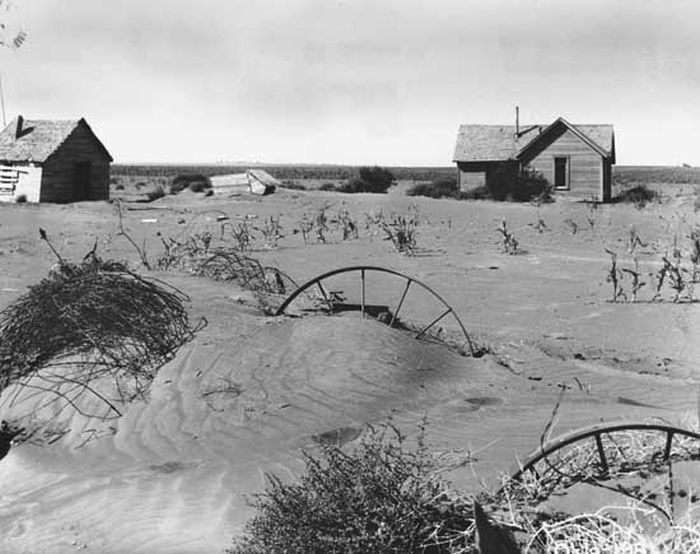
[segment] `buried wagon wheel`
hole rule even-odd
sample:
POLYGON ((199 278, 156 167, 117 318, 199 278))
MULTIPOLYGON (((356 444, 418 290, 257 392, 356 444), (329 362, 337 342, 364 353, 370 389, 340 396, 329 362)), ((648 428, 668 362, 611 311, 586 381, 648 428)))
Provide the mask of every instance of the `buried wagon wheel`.
POLYGON ((556 490, 561 491, 581 482, 599 482, 630 474, 660 474, 671 461, 683 461, 700 460, 700 433, 671 425, 641 422, 637 423, 603 424, 577 430, 546 443, 526 458, 498 491, 497 496, 504 494, 511 495, 528 488, 528 482, 537 484, 537 494, 550 494, 556 490))
MULTIPOLYGON (((348 312, 358 312, 361 318, 373 317, 393 327, 408 328, 399 318, 399 314, 410 312, 408 306, 412 301, 413 295, 420 294, 438 306, 439 310, 433 318, 417 326, 414 338, 423 338, 449 315, 452 319, 458 333, 463 336, 472 356, 477 353, 464 325, 455 311, 440 295, 427 285, 416 279, 393 270, 377 266, 366 266, 362 265, 336 269, 317 276, 299 287, 288 297, 277 310, 276 315, 289 314, 295 306, 303 312, 322 310, 330 314, 338 314, 348 312), (379 302, 373 302, 369 293, 370 274, 373 276, 379 302), (387 301, 392 292, 400 292, 392 304, 387 301), (312 300, 311 307, 303 307, 304 300, 312 300), (377 276, 383 277, 383 288, 377 276)), ((414 312, 426 308, 424 304, 414 307, 414 312)), ((421 318, 413 317, 414 322, 421 318)))

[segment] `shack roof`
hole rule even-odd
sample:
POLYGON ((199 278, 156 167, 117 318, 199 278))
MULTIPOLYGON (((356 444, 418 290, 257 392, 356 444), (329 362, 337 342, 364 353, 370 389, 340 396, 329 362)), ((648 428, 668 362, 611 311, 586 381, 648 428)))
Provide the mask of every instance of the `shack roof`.
POLYGON ((79 126, 84 126, 89 131, 98 147, 105 153, 109 160, 113 161, 112 157, 83 118, 76 120, 29 120, 18 116, 11 121, 0 134, 0 161, 9 162, 28 162, 43 163, 58 149, 79 126))
POLYGON ((519 127, 502 125, 461 125, 459 130, 453 160, 457 162, 493 161, 516 160, 525 149, 535 144, 555 128, 564 125, 602 155, 606 157, 614 156, 614 135, 613 126, 609 124, 570 124, 564 118, 559 118, 550 125, 540 124, 519 127))

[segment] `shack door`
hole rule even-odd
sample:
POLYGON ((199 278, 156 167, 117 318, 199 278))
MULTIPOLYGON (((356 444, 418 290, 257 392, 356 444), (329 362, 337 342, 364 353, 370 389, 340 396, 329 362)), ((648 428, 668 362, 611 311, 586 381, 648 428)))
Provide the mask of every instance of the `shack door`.
POLYGON ((569 161, 568 157, 554 157, 554 185, 556 189, 569 189, 569 169, 568 165, 569 161))
POLYGON ((76 162, 74 172, 74 200, 78 201, 91 199, 91 183, 90 179, 91 169, 91 162, 76 162))

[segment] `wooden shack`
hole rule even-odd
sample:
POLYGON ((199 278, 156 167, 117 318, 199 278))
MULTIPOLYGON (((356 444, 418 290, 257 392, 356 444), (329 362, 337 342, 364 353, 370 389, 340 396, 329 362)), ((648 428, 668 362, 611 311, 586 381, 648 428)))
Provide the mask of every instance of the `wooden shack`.
POLYGON ((114 160, 84 119, 74 120, 27 120, 18 115, 0 134, 0 201, 9 202, 21 200, 32 202, 51 202, 62 203, 87 200, 109 200, 110 163, 114 160))
POLYGON ((486 185, 500 168, 516 172, 528 167, 541 173, 549 182, 556 193, 577 198, 604 201, 611 199, 612 166, 615 162, 615 148, 613 125, 573 125, 561 117, 548 125, 537 124, 521 127, 516 117, 516 126, 490 125, 461 125, 453 158, 458 167, 460 190, 467 190, 486 185))

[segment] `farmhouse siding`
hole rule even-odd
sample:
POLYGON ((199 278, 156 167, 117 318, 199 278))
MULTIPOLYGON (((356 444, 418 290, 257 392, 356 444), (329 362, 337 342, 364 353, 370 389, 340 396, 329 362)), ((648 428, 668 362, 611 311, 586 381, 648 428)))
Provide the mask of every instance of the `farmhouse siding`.
POLYGON ((462 163, 458 163, 459 177, 459 186, 461 191, 469 191, 486 185, 487 172, 492 165, 487 162, 466 162, 462 163))
POLYGON ((486 185, 486 172, 482 171, 478 172, 468 171, 460 171, 460 190, 465 191, 469 191, 486 185))
POLYGON ((527 126, 487 125, 460 125, 453 158, 458 167, 460 187, 464 190, 472 189, 485 183, 488 187, 495 179, 503 179, 503 170, 518 171, 528 167, 539 172, 554 186, 559 194, 584 199, 611 200, 611 169, 616 160, 613 126, 608 124, 583 124, 573 125, 560 117, 549 125, 538 124, 527 126))
POLYGON ((96 141, 90 130, 85 125, 78 125, 59 148, 48 158, 44 164, 41 192, 41 202, 69 202, 79 200, 105 200, 109 198, 109 177, 110 159, 105 152, 96 141), (90 185, 87 197, 80 197, 79 189, 76 182, 76 167, 77 163, 90 163, 90 185))
POLYGON ((602 156, 568 129, 563 128, 540 142, 534 150, 528 154, 528 159, 523 160, 523 164, 539 172, 554 186, 555 180, 554 157, 563 157, 568 159, 568 185, 566 189, 569 195, 584 198, 594 198, 598 200, 602 200, 604 173, 603 160, 602 156))

